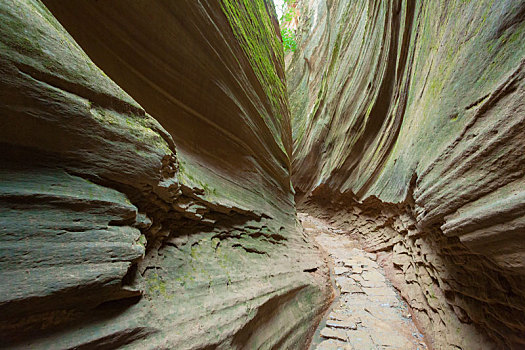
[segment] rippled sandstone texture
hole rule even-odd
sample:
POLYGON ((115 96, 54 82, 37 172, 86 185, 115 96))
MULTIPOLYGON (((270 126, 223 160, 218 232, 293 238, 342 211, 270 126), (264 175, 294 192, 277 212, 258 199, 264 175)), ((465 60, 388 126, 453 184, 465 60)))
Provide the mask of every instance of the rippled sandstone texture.
POLYGON ((360 234, 369 250, 384 252, 384 264, 391 267, 391 274, 437 349, 523 348, 525 344, 525 178, 525 2, 517 0, 487 1, 381 1, 301 0, 297 51, 286 59, 294 142, 293 183, 307 210, 328 214, 347 231, 360 234))
POLYGON ((278 40, 274 9, 264 1, 64 1, 9 0, 0 3, 0 141, 2 145, 0 179, 0 335, 2 345, 12 348, 140 348, 169 349, 302 348, 328 296, 319 256, 297 224, 290 178, 291 129, 284 79, 282 50, 278 40))

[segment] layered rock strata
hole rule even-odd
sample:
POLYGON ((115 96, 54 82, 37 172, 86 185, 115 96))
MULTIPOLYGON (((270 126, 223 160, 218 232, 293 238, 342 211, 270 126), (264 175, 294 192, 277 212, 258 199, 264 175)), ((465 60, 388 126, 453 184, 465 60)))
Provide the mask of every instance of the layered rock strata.
POLYGON ((291 103, 294 144, 293 182, 300 197, 345 224, 345 230, 361 233, 370 250, 387 252, 401 291, 415 310, 437 348, 522 348, 525 328, 525 251, 524 238, 525 104, 525 1, 324 1, 299 1, 298 51, 287 58, 287 71, 291 103))
POLYGON ((25 0, 1 2, 0 9, 0 109, 1 119, 0 231, 1 345, 11 348, 131 348, 178 349, 287 348, 304 346, 329 293, 318 253, 309 243, 296 221, 290 175, 291 132, 280 45, 273 7, 261 0, 238 2, 222 1, 74 2, 25 0))

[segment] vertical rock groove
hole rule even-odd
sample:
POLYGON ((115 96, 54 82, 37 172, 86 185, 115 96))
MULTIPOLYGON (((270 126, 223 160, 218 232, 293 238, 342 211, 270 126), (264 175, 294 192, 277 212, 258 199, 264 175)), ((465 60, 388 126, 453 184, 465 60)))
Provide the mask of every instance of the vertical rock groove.
POLYGON ((113 348, 162 349, 223 349, 304 347, 330 296, 326 269, 319 254, 297 222, 290 179, 291 125, 285 86, 283 52, 272 2, 264 0, 227 1, 146 1, 76 2, 25 0, 0 3, 0 112, 2 117, 0 188, 0 312, 5 316, 0 322, 0 343, 8 348, 63 349, 113 348))
MULTIPOLYGON (((295 31, 286 27, 282 38, 273 0, 115 0, 109 1, 5 0, 0 3, 0 315, 0 345, 12 349, 304 349, 321 337, 348 340, 352 330, 367 335, 364 327, 337 310, 333 329, 316 331, 334 295, 330 281, 330 259, 313 237, 325 228, 325 245, 337 248, 338 235, 350 234, 342 240, 370 251, 344 246, 338 253, 342 302, 351 304, 352 293, 367 294, 350 280, 356 277, 376 293, 376 312, 382 307, 381 295, 397 298, 383 271, 412 310, 415 321, 407 335, 418 325, 433 349, 523 349, 525 343, 525 0, 292 0, 295 31), (295 35, 294 51, 284 53, 283 43, 295 35), (298 217, 309 219, 317 229, 304 230, 298 217), (363 274, 362 260, 375 268, 363 274)), ((417 334, 404 344, 420 345, 424 335, 417 334)))
POLYGON ((525 319, 523 220, 524 138, 525 109, 524 104, 525 20, 522 15, 524 1, 359 1, 299 1, 298 50, 286 58, 294 136, 293 180, 303 210, 328 216, 343 230, 360 236, 368 250, 380 252, 393 281, 412 307, 420 323, 436 348, 522 348, 525 319))

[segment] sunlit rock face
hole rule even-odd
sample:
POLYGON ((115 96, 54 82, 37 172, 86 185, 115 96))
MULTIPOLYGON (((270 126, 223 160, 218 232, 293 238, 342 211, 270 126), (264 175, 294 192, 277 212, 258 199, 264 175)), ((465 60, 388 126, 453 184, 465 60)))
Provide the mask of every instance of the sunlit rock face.
POLYGON ((293 182, 299 197, 313 208, 326 212, 348 229, 361 234, 370 249, 383 251, 401 290, 418 315, 419 320, 438 348, 523 348, 525 327, 525 201, 524 197, 525 147, 525 1, 372 1, 304 0, 299 3, 300 14, 297 51, 286 59, 294 141, 293 182))
POLYGON ((301 348, 308 341, 310 330, 329 297, 325 271, 318 254, 297 225, 290 177, 291 131, 283 68, 283 56, 273 7, 266 1, 93 1, 79 2, 19 0, 0 4, 0 112, 1 116, 0 245, 0 334, 2 346, 24 349, 136 348, 171 349, 301 348))

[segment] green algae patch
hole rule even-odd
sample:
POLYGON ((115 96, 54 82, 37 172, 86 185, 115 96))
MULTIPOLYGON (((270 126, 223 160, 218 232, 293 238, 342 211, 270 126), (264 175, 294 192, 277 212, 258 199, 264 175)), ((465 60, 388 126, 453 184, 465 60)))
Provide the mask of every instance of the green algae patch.
POLYGON ((277 21, 274 25, 271 19, 275 17, 274 10, 263 0, 244 0, 240 1, 222 0, 221 7, 229 22, 235 36, 243 50, 255 74, 271 105, 273 117, 261 112, 265 122, 279 141, 279 145, 284 150, 282 143, 279 123, 287 119, 288 107, 287 93, 284 81, 284 76, 280 70, 284 65, 284 58, 283 47, 278 34, 277 21))
POLYGON ((146 291, 148 295, 155 295, 160 296, 158 295, 165 297, 166 299, 170 299, 174 296, 170 294, 167 291, 166 286, 166 282, 156 273, 151 273, 146 280, 146 291))

